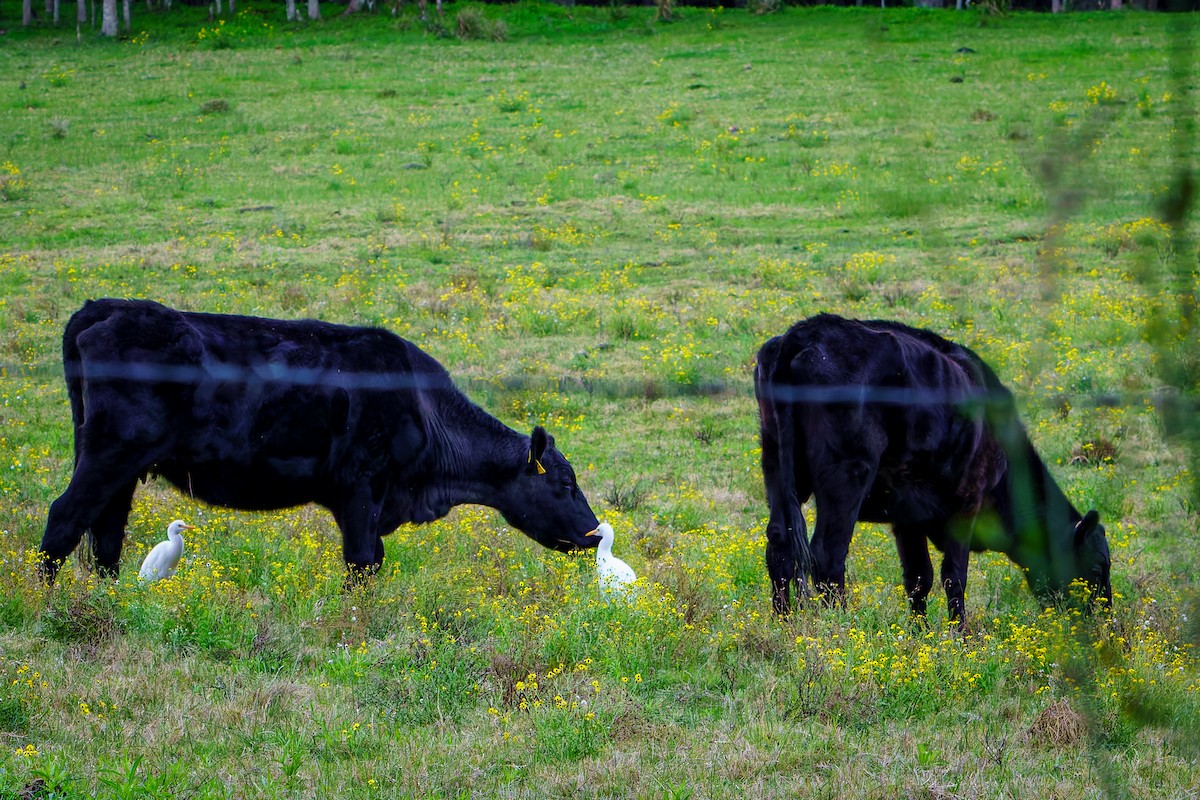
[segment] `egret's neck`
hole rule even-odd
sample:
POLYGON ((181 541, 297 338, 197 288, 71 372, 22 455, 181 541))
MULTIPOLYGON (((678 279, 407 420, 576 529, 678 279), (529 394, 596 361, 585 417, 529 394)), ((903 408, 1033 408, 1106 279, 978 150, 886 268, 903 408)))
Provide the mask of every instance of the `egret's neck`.
POLYGON ((597 548, 598 555, 604 555, 606 556, 611 555, 611 551, 613 542, 613 538, 608 536, 603 536, 600 543, 597 548))

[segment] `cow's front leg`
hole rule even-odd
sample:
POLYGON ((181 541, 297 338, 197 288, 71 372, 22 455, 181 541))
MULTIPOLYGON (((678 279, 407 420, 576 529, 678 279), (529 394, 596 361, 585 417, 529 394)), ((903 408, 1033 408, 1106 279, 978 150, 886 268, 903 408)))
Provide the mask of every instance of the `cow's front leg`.
POLYGON ((965 590, 970 550, 968 545, 949 536, 945 546, 941 568, 941 578, 947 599, 949 620, 960 630, 965 630, 965 590))
POLYGON ((905 591, 909 601, 911 613, 915 616, 924 617, 926 613, 928 595, 933 585, 933 569, 927 540, 924 530, 919 526, 893 525, 898 554, 901 562, 905 591))
POLYGON ((342 535, 343 543, 343 555, 350 578, 358 583, 379 571, 383 560, 382 538, 379 533, 380 504, 375 501, 370 486, 365 484, 351 490, 338 508, 334 510, 334 516, 342 535))

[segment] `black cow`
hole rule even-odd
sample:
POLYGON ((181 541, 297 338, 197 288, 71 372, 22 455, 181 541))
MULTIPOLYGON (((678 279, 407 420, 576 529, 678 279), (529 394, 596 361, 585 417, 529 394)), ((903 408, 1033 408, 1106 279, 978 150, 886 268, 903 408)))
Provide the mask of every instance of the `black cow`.
POLYGON ((976 353, 930 332, 887 321, 855 321, 822 314, 795 324, 786 334, 769 340, 759 351, 754 380, 761 418, 762 463, 769 510, 766 556, 776 613, 790 611, 790 586, 805 590, 807 574, 831 600, 844 597, 846 557, 856 520, 891 523, 913 614, 923 615, 934 577, 927 539, 942 551, 941 577, 951 620, 962 624, 969 551, 999 549, 1025 570, 1030 587, 1043 600, 1062 592, 1075 579, 1085 580, 1095 596, 1111 602, 1110 559, 1105 533, 1094 510, 1082 516, 1065 497, 1032 446, 1018 418, 1013 397, 976 353), (809 544, 801 504, 814 494, 817 512, 815 531, 809 544))
POLYGON ((148 474, 161 475, 190 496, 212 504, 250 510, 278 509, 313 502, 330 509, 341 531, 345 562, 355 575, 376 571, 384 559, 383 537, 405 522, 429 522, 445 516, 455 504, 474 503, 495 507, 513 525, 544 546, 563 551, 597 546, 597 522, 569 464, 540 425, 528 437, 517 433, 469 401, 455 386, 444 368, 415 345, 382 329, 177 311, 153 302, 104 299, 88 302, 69 320, 64 333, 64 362, 75 433, 75 470, 67 490, 51 505, 40 551, 49 580, 90 528, 98 569, 115 577, 135 483, 148 474))

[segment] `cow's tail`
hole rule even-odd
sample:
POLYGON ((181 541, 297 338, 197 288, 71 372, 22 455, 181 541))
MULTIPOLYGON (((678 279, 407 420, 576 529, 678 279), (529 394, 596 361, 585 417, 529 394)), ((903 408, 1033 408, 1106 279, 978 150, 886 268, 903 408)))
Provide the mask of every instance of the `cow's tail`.
POLYGON ((813 567, 813 561, 801 506, 806 497, 799 497, 795 459, 798 443, 792 407, 796 399, 788 395, 792 388, 791 381, 784 381, 781 353, 784 336, 768 341, 760 351, 755 371, 756 392, 759 401, 762 426, 774 432, 776 443, 775 475, 779 491, 778 506, 787 548, 785 557, 790 560, 791 579, 798 596, 808 595, 813 567))

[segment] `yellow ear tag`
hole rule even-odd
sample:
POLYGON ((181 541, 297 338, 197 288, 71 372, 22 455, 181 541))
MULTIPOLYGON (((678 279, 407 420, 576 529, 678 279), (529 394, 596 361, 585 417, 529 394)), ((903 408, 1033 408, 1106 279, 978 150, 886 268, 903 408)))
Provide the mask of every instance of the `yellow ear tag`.
POLYGON ((540 462, 540 460, 534 460, 532 457, 532 449, 528 455, 527 462, 531 462, 536 464, 537 474, 541 475, 546 474, 546 470, 540 462))

